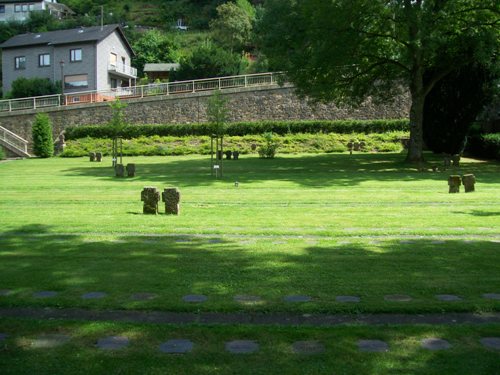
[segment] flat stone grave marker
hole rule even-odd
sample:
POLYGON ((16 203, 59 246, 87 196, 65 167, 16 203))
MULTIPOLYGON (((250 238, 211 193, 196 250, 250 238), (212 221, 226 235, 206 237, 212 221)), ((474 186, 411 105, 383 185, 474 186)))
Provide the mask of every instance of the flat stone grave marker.
POLYGON ((481 344, 485 347, 491 349, 500 351, 500 337, 485 337, 480 339, 481 344))
POLYGON ((84 294, 80 297, 83 299, 101 299, 107 296, 107 294, 103 292, 89 292, 84 294))
POLYGON ((261 297, 253 295, 237 295, 234 297, 234 301, 244 304, 254 304, 261 303, 262 301, 261 297))
POLYGON ((364 352, 385 352, 389 351, 389 349, 388 344, 383 341, 379 340, 359 340, 358 343, 358 347, 359 351, 364 352))
POLYGON ((8 336, 8 335, 4 333, 0 333, 0 342, 5 341, 8 336))
POLYGON ((165 342, 160 345, 159 350, 164 353, 173 354, 182 354, 186 353, 191 352, 194 346, 193 342, 189 340, 185 339, 173 339, 165 342))
POLYGON ((500 300, 500 294, 496 293, 486 293, 482 295, 484 299, 500 300))
POLYGON ((31 342, 31 347, 39 349, 45 349, 54 348, 62 345, 68 342, 71 338, 70 336, 62 334, 45 334, 39 336, 31 342))
POLYGON ((134 293, 136 294, 132 294, 131 299, 137 301, 144 301, 151 300, 157 297, 157 295, 152 293, 134 293))
POLYGON ((451 302, 460 301, 463 299, 460 297, 455 295, 443 294, 441 295, 437 295, 435 296, 437 300, 447 302, 451 302))
POLYGON ((310 296, 300 295, 291 295, 284 297, 284 301, 290 303, 298 303, 307 302, 311 301, 312 298, 310 296))
POLYGON ((58 295, 58 292, 54 291, 37 291, 39 292, 34 292, 33 295, 34 298, 52 298, 58 295))
POLYGON ((445 350, 450 348, 451 344, 446 340, 438 338, 427 338, 422 340, 421 341, 421 347, 425 349, 433 351, 440 350, 445 350))
POLYGON ((396 294, 392 295, 386 295, 384 296, 384 300, 391 302, 408 302, 412 300, 412 297, 407 295, 399 294, 396 294))
POLYGON ((208 297, 204 295, 186 295, 182 297, 182 298, 184 302, 193 303, 202 303, 207 301, 208 297))
POLYGON ((226 351, 230 353, 237 354, 248 354, 253 353, 259 350, 259 346, 255 341, 249 340, 233 340, 235 341, 226 342, 225 347, 226 351))
POLYGON ((13 291, 6 289, 2 289, 4 290, 0 290, 0 296, 7 296, 11 294, 12 292, 13 291))
POLYGON ((325 348, 323 344, 318 341, 297 341, 292 344, 292 351, 297 354, 311 355, 324 353, 325 352, 325 348))
POLYGON ((432 244, 436 244, 434 245, 440 244, 444 244, 447 242, 443 240, 434 240, 430 243, 432 244))
POLYGON ((412 240, 402 240, 401 239, 400 244, 412 244, 415 242, 412 240))
POLYGON ((354 296, 337 296, 336 299, 337 302, 350 303, 356 303, 360 302, 360 297, 354 296))
POLYGON ((127 337, 121 336, 110 336, 99 339, 96 344, 96 347, 102 350, 119 350, 124 348, 129 345, 129 340, 127 337))
POLYGON ((223 243, 223 240, 221 239, 215 238, 217 239, 210 239, 209 238, 208 243, 212 244, 216 244, 223 243))

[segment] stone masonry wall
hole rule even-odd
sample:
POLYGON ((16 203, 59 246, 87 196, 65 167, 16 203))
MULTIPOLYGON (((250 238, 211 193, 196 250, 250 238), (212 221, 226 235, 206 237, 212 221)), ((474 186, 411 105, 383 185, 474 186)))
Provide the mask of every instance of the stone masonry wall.
MULTIPOLYGON (((406 118, 409 114, 409 97, 405 96, 390 104, 384 105, 376 105, 369 99, 360 108, 339 107, 332 103, 314 105, 303 99, 299 99, 294 93, 293 87, 287 87, 268 87, 257 89, 253 88, 223 91, 224 96, 228 98, 228 105, 230 109, 230 121, 287 120, 305 120, 322 119, 327 120, 350 119, 379 119, 406 118)), ((195 94, 164 96, 127 100, 128 107, 124 110, 127 122, 134 124, 157 124, 206 122, 207 100, 212 93, 207 91, 195 94)), ((53 126, 53 134, 54 140, 67 126, 95 125, 105 125, 111 118, 111 110, 106 102, 89 105, 75 105, 59 108, 50 108, 43 110, 50 116, 53 126)), ((0 113, 0 125, 8 129, 31 142, 31 127, 36 111, 20 111, 9 113, 0 113)))

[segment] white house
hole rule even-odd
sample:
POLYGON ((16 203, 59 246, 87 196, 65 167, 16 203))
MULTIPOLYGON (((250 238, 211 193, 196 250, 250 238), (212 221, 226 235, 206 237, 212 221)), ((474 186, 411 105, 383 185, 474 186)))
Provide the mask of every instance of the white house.
POLYGON ((72 10, 64 4, 60 4, 55 0, 33 0, 29 1, 17 0, 0 0, 0 22, 15 21, 25 21, 29 16, 30 12, 37 11, 47 11, 55 17, 60 19, 68 16, 74 14, 72 10))

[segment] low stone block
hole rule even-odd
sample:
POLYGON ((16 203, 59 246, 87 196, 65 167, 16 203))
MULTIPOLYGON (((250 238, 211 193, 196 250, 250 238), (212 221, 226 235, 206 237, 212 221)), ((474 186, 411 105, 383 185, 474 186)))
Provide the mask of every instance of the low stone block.
POLYGON ((90 162, 94 162, 96 160, 96 156, 95 152, 90 152, 89 155, 89 160, 90 162))
POLYGON ((180 215, 180 191, 175 187, 173 188, 165 188, 162 194, 162 199, 165 204, 165 213, 167 214, 180 215))
POLYGON ((143 214, 158 214, 158 203, 160 200, 160 194, 156 187, 145 187, 141 193, 141 200, 143 203, 143 214))
POLYGON ((96 162, 101 162, 102 160, 102 153, 100 152, 96 152, 96 162))
POLYGON ((232 156, 233 154, 233 159, 236 160, 240 159, 239 158, 239 153, 240 155, 239 151, 233 151, 232 156))
POLYGON ((451 159, 453 163, 453 166, 458 167, 459 167, 461 157, 459 156, 461 155, 453 155, 451 159))
POLYGON ((450 167, 451 165, 451 157, 447 155, 445 156, 444 156, 443 160, 443 164, 445 168, 450 167))
POLYGON ((224 153, 226 157, 227 160, 230 160, 232 156, 232 152, 228 150, 229 151, 225 151, 224 153))
POLYGON ((449 193, 459 193, 459 189, 461 184, 461 180, 460 176, 456 175, 450 175, 448 181, 449 189, 449 193))
POLYGON ((129 177, 135 177, 135 173, 136 167, 135 169, 135 164, 131 163, 130 163, 126 165, 127 175, 129 177))
POLYGON ((472 174, 467 174, 462 176, 462 184, 464 185, 464 189, 466 193, 469 192, 474 192, 475 190, 475 184, 476 180, 474 175, 472 174))
POLYGON ((124 168, 123 164, 116 164, 115 167, 115 173, 116 177, 124 177, 125 171, 125 166, 124 168))

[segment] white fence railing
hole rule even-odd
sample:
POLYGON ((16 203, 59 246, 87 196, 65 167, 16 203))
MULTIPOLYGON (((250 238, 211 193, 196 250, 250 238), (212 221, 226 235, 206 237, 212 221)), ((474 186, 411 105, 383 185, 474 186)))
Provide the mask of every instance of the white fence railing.
POLYGON ((31 110, 44 107, 56 107, 69 105, 112 101, 118 98, 122 99, 141 98, 160 95, 170 95, 192 93, 214 90, 218 90, 275 85, 281 83, 284 79, 283 73, 264 73, 260 74, 256 74, 185 81, 166 83, 151 84, 140 86, 122 87, 113 89, 97 91, 98 90, 71 93, 67 93, 63 95, 55 95, 6 100, 0 100, 0 112, 8 112, 22 110, 31 110))
POLYGON ((137 76, 137 69, 130 66, 124 64, 120 62, 115 62, 117 63, 109 63, 108 66, 108 71, 110 71, 124 74, 131 77, 136 78, 137 76))
POLYGON ((24 153, 24 154, 28 154, 28 141, 20 137, 14 133, 5 128, 1 126, 0 127, 0 139, 4 142, 8 144, 18 150, 24 153))

